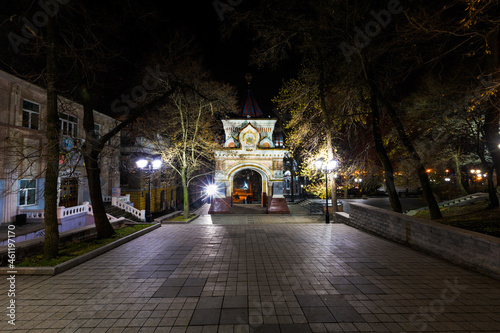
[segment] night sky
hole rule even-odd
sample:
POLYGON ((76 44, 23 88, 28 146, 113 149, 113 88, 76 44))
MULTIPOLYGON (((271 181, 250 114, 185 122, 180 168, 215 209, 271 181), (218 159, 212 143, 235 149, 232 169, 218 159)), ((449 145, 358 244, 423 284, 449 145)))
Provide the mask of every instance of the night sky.
MULTIPOLYGON (((220 29, 227 23, 227 19, 221 20, 213 4, 213 0, 200 0, 192 2, 183 2, 174 6, 174 12, 177 13, 173 18, 176 22, 189 24, 193 28, 201 43, 208 68, 212 71, 216 79, 232 84, 236 87, 242 99, 246 93, 245 73, 251 73, 253 77, 252 82, 252 89, 263 111, 267 115, 271 114, 272 105, 271 100, 278 92, 283 80, 289 78, 295 74, 290 65, 285 65, 272 69, 267 67, 261 68, 249 64, 252 49, 253 45, 247 32, 241 31, 229 40, 222 40, 220 29)), ((235 10, 246 8, 256 2, 242 2, 235 10)))
MULTIPOLYGON (((142 2, 138 0, 108 1, 87 0, 83 2, 91 15, 77 23, 83 30, 86 25, 92 26, 95 20, 99 24, 106 20, 119 27, 117 31, 109 34, 116 37, 106 40, 115 47, 121 49, 121 54, 115 59, 116 66, 106 73, 106 87, 102 88, 95 102, 95 108, 101 112, 108 113, 110 103, 122 94, 127 92, 141 80, 144 70, 151 62, 149 58, 153 52, 160 50, 162 42, 167 36, 175 31, 183 31, 194 34, 206 67, 213 75, 214 79, 231 84, 237 89, 241 101, 246 94, 245 74, 249 72, 253 75, 252 87, 255 95, 265 115, 273 115, 271 99, 276 96, 283 80, 294 76, 296 71, 291 70, 289 65, 276 68, 258 68, 249 64, 250 53, 253 46, 247 32, 239 31, 230 39, 222 40, 220 29, 229 22, 226 15, 222 21, 214 6, 212 0, 172 1, 149 0, 142 2), (123 11, 126 15, 114 14, 123 11)), ((11 51, 8 39, 4 37, 0 42, 2 50, 0 68, 14 74, 19 74, 43 71, 43 59, 34 60, 28 56, 23 59, 23 53, 33 52, 31 43, 19 54, 15 54, 11 51)), ((9 32, 18 29, 11 21, 11 17, 31 17, 40 9, 37 1, 21 0, 0 3, 0 22, 2 22, 2 33, 5 37, 9 32)), ((259 2, 241 1, 235 10, 247 9, 259 2)))
MULTIPOLYGON (((245 78, 245 73, 251 73, 253 77, 252 88, 260 106, 266 115, 273 115, 271 99, 276 96, 284 79, 291 78, 294 74, 290 66, 283 66, 276 68, 258 68, 254 65, 249 65, 250 55, 253 45, 247 32, 241 30, 230 39, 222 39, 221 28, 227 23, 227 19, 221 20, 213 4, 213 0, 198 0, 196 1, 177 1, 173 2, 155 1, 155 6, 151 7, 161 19, 152 24, 157 24, 158 29, 177 29, 191 31, 195 34, 197 43, 201 50, 206 67, 213 75, 215 79, 232 85, 237 89, 241 102, 246 94, 247 84, 245 78)), ((144 36, 131 35, 132 41, 131 45, 141 41, 144 36)), ((242 2, 241 8, 248 4, 242 2)), ((135 57, 132 50, 131 57, 135 57)))

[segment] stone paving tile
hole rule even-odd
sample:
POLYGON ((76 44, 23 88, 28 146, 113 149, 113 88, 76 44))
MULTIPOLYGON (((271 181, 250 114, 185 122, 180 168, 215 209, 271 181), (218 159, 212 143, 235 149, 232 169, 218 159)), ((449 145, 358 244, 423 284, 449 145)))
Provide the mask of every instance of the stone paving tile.
MULTIPOLYGON (((292 223, 268 224, 272 219, 254 216, 255 225, 218 225, 206 224, 165 226, 57 276, 16 276, 17 330, 21 332, 299 332, 496 332, 500 326, 500 282, 341 224, 302 224, 292 223)), ((8 304, 6 284, 1 284, 0 304, 8 304)), ((7 326, 5 318, 0 324, 0 332, 12 331, 15 327, 7 326)))

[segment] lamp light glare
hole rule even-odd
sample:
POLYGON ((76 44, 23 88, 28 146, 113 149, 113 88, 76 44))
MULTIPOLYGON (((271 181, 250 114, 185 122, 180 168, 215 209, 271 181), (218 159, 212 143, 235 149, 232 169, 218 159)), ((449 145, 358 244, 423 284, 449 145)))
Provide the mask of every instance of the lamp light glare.
POLYGON ((323 165, 323 159, 321 158, 315 161, 315 165, 317 169, 321 170, 323 165))
POLYGON ((328 161, 327 167, 329 171, 334 170, 337 166, 337 161, 332 159, 333 160, 328 161))
POLYGON ((162 161, 161 159, 157 159, 152 161, 152 168, 155 170, 159 169, 160 167, 161 169, 162 161))
POLYGON ((138 168, 143 169, 148 165, 148 161, 144 159, 141 159, 136 161, 136 164, 138 168))
POLYGON ((218 186, 215 184, 210 184, 206 186, 206 189, 207 195, 211 196, 217 193, 218 186))

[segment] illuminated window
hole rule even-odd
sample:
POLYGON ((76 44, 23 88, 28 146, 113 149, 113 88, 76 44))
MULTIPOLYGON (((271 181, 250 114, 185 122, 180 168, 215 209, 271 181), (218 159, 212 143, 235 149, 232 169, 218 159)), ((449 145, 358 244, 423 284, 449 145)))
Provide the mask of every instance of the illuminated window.
POLYGON ((30 180, 26 179, 24 180, 20 180, 19 204, 19 206, 32 205, 36 203, 35 195, 36 197, 36 180, 30 180))
POLYGON ((25 127, 38 130, 39 128, 40 105, 26 100, 23 100, 23 111, 22 126, 25 127))
POLYGON ((61 128, 61 134, 64 135, 68 136, 77 137, 78 129, 77 118, 73 116, 66 114, 60 114, 61 128))

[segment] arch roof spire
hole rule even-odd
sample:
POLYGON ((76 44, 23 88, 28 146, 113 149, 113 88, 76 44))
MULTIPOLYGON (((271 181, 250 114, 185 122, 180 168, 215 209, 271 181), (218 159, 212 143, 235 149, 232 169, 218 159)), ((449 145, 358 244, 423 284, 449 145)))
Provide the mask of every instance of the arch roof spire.
POLYGON ((239 114, 240 116, 248 118, 263 118, 263 113, 258 104, 255 98, 251 89, 251 84, 252 76, 249 72, 245 76, 247 83, 247 94, 239 114))

